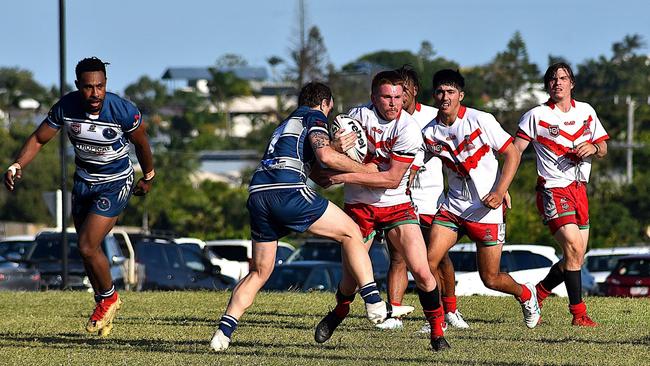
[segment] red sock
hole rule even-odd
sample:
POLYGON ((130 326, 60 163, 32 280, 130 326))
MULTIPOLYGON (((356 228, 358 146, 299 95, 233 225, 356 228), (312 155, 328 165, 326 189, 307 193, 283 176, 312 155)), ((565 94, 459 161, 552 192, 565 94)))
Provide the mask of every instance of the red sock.
POLYGON ((401 302, 391 300, 390 303, 391 305, 396 306, 401 306, 401 302))
POLYGON ((350 310, 350 301, 342 301, 344 302, 339 302, 334 309, 334 311, 337 316, 338 317, 342 319, 346 317, 348 314, 350 310))
POLYGON ((532 296, 532 294, 528 287, 524 285, 520 285, 522 289, 522 293, 520 297, 518 299, 520 302, 524 302, 530 300, 532 296))
POLYGON ((444 310, 445 313, 455 313, 457 310, 457 300, 455 296, 451 296, 447 297, 442 295, 441 300, 442 298, 442 303, 444 310))
POLYGON ((444 311, 442 306, 435 309, 430 311, 424 310, 425 317, 429 323, 431 327, 431 338, 444 336, 444 332, 442 328, 442 324, 444 320, 444 311))
POLYGON ((571 313, 574 317, 578 317, 583 315, 587 313, 586 305, 584 301, 574 305, 569 305, 569 309, 571 313))
POLYGON ((541 306, 541 302, 545 300, 551 293, 551 292, 546 289, 541 282, 535 286, 537 295, 538 302, 539 302, 541 306))

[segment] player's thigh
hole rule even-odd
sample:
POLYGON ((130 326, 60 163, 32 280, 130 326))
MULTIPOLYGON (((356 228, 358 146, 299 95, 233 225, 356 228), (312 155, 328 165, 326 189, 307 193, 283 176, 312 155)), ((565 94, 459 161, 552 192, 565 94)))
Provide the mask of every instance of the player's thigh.
POLYGON ((308 229, 309 232, 313 234, 329 238, 340 242, 345 240, 348 237, 358 241, 362 241, 360 229, 353 220, 342 210, 337 206, 329 201, 325 211, 318 220, 315 221, 308 229))
POLYGON ((477 265, 480 276, 483 279, 488 276, 498 274, 500 271, 500 261, 502 250, 502 244, 486 246, 488 245, 477 245, 477 265))
POLYGON ((450 248, 454 246, 458 239, 458 229, 438 224, 434 224, 431 228, 429 235, 427 253, 428 260, 431 265, 438 267, 443 258, 447 253, 450 248))
MULTIPOLYGON (((571 255, 577 252, 583 254, 586 249, 586 243, 583 238, 583 233, 576 224, 565 224, 558 229, 555 233, 554 236, 564 251, 565 255, 571 255)), ((588 231, 586 234, 588 235, 588 231)))
POLYGON ((392 228, 386 233, 389 239, 397 251, 400 252, 411 270, 416 271, 421 268, 424 267, 428 268, 426 249, 419 225, 415 224, 404 224, 392 228))

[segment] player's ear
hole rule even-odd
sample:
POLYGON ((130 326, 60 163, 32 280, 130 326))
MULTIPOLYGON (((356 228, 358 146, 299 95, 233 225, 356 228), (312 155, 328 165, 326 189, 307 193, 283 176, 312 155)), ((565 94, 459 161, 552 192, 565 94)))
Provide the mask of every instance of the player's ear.
POLYGON ((464 91, 460 91, 459 94, 459 101, 462 101, 464 98, 464 91))
POLYGON ((79 82, 78 80, 75 80, 75 85, 77 89, 80 89, 79 82))

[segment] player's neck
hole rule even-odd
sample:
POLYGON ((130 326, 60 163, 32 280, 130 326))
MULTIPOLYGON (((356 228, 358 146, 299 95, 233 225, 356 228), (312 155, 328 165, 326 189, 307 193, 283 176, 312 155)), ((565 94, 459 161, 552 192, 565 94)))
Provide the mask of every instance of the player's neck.
POLYGON ((413 115, 414 111, 415 113, 416 107, 414 103, 413 105, 404 109, 406 111, 410 114, 413 115))
POLYGON ((566 113, 567 112, 571 109, 572 105, 572 99, 569 95, 569 97, 567 97, 557 101, 553 101, 553 102, 557 108, 561 111, 566 113))
POLYGON ((451 126, 456 120, 457 119, 460 107, 458 107, 451 110, 448 112, 442 111, 444 110, 439 110, 437 118, 438 121, 448 126, 451 126))

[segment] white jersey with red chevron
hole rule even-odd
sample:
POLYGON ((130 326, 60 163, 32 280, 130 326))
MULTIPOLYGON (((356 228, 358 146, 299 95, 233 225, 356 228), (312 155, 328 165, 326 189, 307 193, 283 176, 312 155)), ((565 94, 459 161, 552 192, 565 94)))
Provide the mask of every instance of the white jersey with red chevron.
MULTIPOLYGON (((352 108, 348 114, 360 121, 368 136, 368 153, 366 157, 366 162, 372 161, 378 165, 380 171, 388 171, 392 160, 411 164, 422 145, 422 136, 417 123, 410 114, 403 112, 395 120, 389 121, 380 118, 371 104, 352 108)), ((408 170, 401 181, 398 187, 394 189, 374 188, 352 184, 345 184, 344 191, 345 203, 350 204, 361 203, 379 207, 391 206, 411 201, 406 192, 408 180, 408 170)))
POLYGON ((442 207, 452 213, 469 221, 485 223, 504 223, 503 206, 496 209, 490 209, 484 206, 481 199, 494 189, 500 175, 498 161, 494 151, 503 152, 513 139, 501 126, 491 114, 474 109, 461 106, 456 120, 449 126, 439 122, 435 119, 423 129, 426 150, 440 158, 447 173, 449 188, 447 197, 444 202, 442 207))
POLYGON ((553 103, 549 101, 532 109, 523 115, 519 123, 518 137, 531 141, 536 153, 538 175, 543 179, 545 188, 566 187, 574 181, 589 182, 592 157, 581 159, 575 154, 575 147, 586 141, 594 144, 608 139, 609 137, 597 116, 595 110, 587 103, 571 100, 571 107, 567 113, 563 112, 553 103))
MULTIPOLYGON (((442 163, 439 158, 433 157, 426 162, 423 161, 424 153, 418 154, 411 168, 412 170, 416 170, 415 176, 410 188, 411 193, 411 197, 417 209, 418 214, 434 215, 438 210, 444 199, 444 180, 442 170, 442 163)), ((417 103, 414 113, 412 115, 417 122, 420 129, 422 129, 436 117, 438 110, 433 107, 417 103)))

